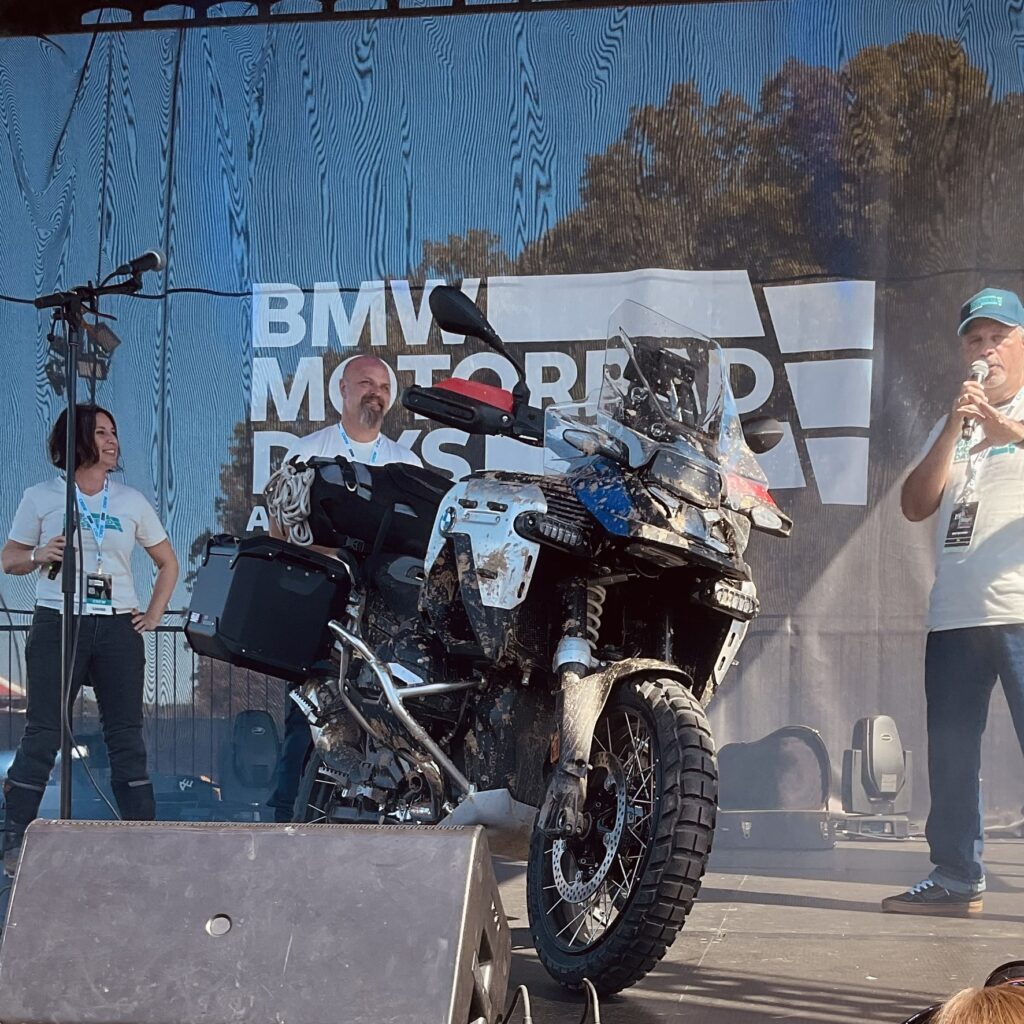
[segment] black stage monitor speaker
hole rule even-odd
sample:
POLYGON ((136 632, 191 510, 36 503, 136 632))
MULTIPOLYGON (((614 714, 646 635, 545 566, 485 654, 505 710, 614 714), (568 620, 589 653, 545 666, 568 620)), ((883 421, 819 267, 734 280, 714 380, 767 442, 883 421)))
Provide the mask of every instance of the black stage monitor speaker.
POLYGON ((7 1024, 273 1024, 494 1024, 503 1010, 512 950, 483 829, 388 826, 39 821, 29 826, 0 947, 0 1020, 7 1024))

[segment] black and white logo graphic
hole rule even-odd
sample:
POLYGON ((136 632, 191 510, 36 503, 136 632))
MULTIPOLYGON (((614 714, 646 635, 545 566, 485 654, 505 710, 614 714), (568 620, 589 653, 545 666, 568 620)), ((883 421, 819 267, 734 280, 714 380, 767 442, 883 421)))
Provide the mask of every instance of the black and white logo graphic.
MULTIPOLYGON (((766 286, 764 318, 746 270, 701 272, 649 269, 621 273, 492 277, 486 280, 486 314, 501 337, 521 352, 535 404, 578 401, 600 383, 610 313, 626 299, 642 303, 678 323, 720 340, 730 363, 744 368, 736 402, 741 415, 750 415, 770 402, 785 425, 784 441, 759 459, 773 489, 806 488, 809 468, 823 504, 867 505, 874 329, 875 284, 869 280, 766 286), (793 403, 780 403, 779 388, 787 389, 793 403)), ((355 296, 343 294, 337 283, 317 283, 309 296, 294 284, 254 284, 252 315, 253 366, 250 417, 254 427, 253 494, 261 493, 269 475, 272 454, 290 446, 296 435, 280 430, 260 430, 272 413, 282 424, 306 418, 315 426, 330 423, 337 414, 339 365, 326 375, 323 354, 330 347, 348 355, 368 336, 370 348, 393 366, 400 386, 410 383, 425 385, 445 376, 470 377, 485 370, 496 374, 505 388, 514 385, 513 369, 496 353, 467 346, 462 338, 441 334, 441 352, 427 347, 432 324, 427 297, 438 281, 427 281, 416 305, 408 281, 364 281, 355 296)), ((400 443, 419 446, 424 462, 460 477, 472 468, 457 453, 467 436, 452 428, 429 428, 426 423, 399 436, 400 443)), ((486 438, 486 467, 541 471, 542 454, 506 438, 486 438)), ((468 297, 476 300, 482 283, 474 278, 461 284, 468 297)))

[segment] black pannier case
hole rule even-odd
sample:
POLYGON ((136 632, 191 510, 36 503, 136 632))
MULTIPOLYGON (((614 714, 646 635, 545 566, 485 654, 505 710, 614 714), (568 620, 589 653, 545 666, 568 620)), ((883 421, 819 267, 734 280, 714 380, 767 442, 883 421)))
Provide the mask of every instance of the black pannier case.
POLYGON ((350 586, 348 574, 342 562, 271 537, 258 537, 242 540, 221 534, 210 539, 195 581, 185 632, 191 648, 201 655, 299 683, 317 671, 317 662, 327 662, 334 639, 326 625, 330 619, 342 619, 350 586))

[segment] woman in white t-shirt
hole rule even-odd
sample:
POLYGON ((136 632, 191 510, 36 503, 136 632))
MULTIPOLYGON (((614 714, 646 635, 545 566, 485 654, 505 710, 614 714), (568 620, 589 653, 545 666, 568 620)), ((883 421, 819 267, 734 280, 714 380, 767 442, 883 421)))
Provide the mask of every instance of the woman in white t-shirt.
MULTIPOLYGON (((147 770, 142 704, 145 660, 142 633, 156 628, 174 591, 179 563, 157 515, 141 493, 108 477, 119 466, 119 443, 115 421, 109 412, 94 405, 76 406, 76 494, 78 510, 75 607, 77 639, 70 701, 86 683, 95 690, 110 761, 112 790, 124 820, 153 820, 155 801, 147 770), (139 610, 130 561, 137 543, 144 548, 158 569, 151 599, 144 612, 139 610)), ((60 707, 63 592, 58 567, 64 552, 65 481, 57 477, 25 489, 0 558, 3 571, 15 575, 37 574, 35 611, 26 647, 28 702, 24 734, 4 785, 6 809, 4 829, 4 867, 10 873, 16 865, 24 830, 36 814, 60 744, 60 707)), ((49 439, 49 456, 59 471, 65 468, 66 412, 57 419, 49 439)))

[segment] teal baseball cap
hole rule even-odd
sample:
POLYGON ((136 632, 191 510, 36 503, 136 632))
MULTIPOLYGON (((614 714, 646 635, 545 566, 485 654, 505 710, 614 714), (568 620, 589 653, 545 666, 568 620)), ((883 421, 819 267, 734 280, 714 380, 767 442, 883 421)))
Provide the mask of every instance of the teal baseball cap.
POLYGON ((962 335, 970 322, 975 319, 986 318, 1012 326, 1024 326, 1024 306, 1016 293, 1006 290, 991 288, 985 288, 966 301, 961 308, 958 335, 962 335))

